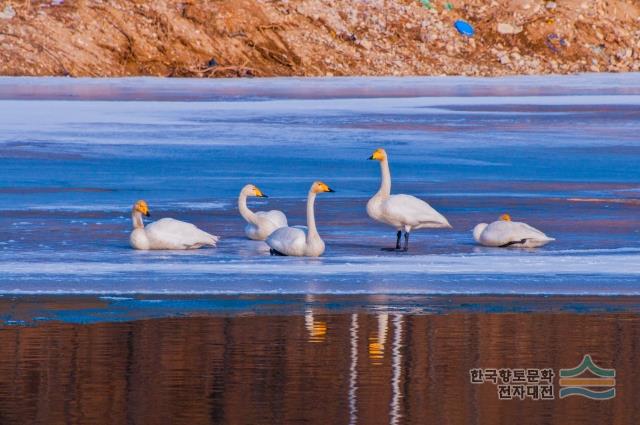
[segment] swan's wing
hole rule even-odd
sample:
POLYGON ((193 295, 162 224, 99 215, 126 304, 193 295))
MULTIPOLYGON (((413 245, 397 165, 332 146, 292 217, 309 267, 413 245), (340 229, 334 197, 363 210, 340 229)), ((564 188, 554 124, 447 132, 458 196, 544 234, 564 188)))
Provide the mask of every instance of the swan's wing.
POLYGON ((525 223, 519 222, 514 222, 513 224, 518 226, 519 231, 529 239, 544 240, 555 240, 554 238, 550 238, 543 232, 525 223))
POLYGON ((266 242, 271 248, 285 255, 303 255, 306 245, 306 232, 299 228, 289 227, 281 227, 273 232, 267 239, 266 242))
POLYGON ((256 215, 262 218, 265 218, 272 222, 276 228, 287 227, 288 225, 287 219, 284 213, 278 210, 271 210, 269 211, 264 211, 256 212, 256 215))
POLYGON ((152 246, 163 247, 167 249, 180 249, 195 248, 203 246, 215 246, 219 238, 218 236, 212 235, 199 229, 193 224, 169 218, 164 218, 146 226, 145 230, 152 246))
POLYGON ((450 227, 448 220, 441 214, 434 209, 426 202, 411 195, 400 194, 390 196, 382 205, 382 215, 390 221, 410 225, 415 228, 428 227, 436 228, 441 227, 450 227))
POLYGON ((509 244, 518 244, 530 246, 540 246, 555 239, 549 237, 542 232, 524 223, 519 222, 497 221, 490 224, 482 233, 480 238, 481 244, 492 246, 503 246, 509 244))

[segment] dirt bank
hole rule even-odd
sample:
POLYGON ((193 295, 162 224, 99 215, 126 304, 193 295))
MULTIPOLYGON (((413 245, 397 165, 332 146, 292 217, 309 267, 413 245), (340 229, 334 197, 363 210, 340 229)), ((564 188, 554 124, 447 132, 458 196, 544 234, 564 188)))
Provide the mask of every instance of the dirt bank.
POLYGON ((132 76, 136 75, 221 77, 235 76, 414 75, 500 75, 640 70, 640 2, 631 0, 557 0, 553 2, 534 0, 430 0, 204 0, 200 1, 138 0, 89 1, 85 0, 14 1, 0 0, 0 75, 132 76), (469 22, 476 30, 472 38, 461 35, 453 26, 458 18, 469 22))

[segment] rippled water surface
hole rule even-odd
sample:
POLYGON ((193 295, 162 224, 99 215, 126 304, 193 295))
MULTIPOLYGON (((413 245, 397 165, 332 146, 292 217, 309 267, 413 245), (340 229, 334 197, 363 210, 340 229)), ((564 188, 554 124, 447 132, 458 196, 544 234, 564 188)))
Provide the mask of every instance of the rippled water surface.
POLYGON ((5 424, 370 424, 607 424, 637 424, 640 420, 637 399, 640 383, 637 375, 640 301, 637 297, 619 297, 614 301, 569 297, 497 298, 400 296, 203 296, 178 298, 76 297, 0 297, 0 315, 13 320, 0 326, 0 423, 5 424), (554 400, 499 400, 495 384, 470 384, 470 368, 551 369, 557 374, 561 368, 574 368, 586 353, 601 367, 616 370, 615 399, 598 401, 576 396, 559 399, 559 377, 552 379, 554 400), (163 313, 155 319, 150 312, 163 313))
POLYGON ((439 78, 218 80, 104 79, 100 80, 0 78, 0 293, 391 293, 436 294, 441 293, 638 294, 640 270, 640 167, 640 78, 639 74, 495 79, 439 78), (269 201, 251 201, 252 208, 282 208, 292 224, 304 224, 304 198, 312 180, 323 179, 337 192, 320 196, 316 205, 319 229, 328 249, 320 259, 270 258, 264 244, 243 239, 243 222, 236 212, 236 197, 242 185, 252 182, 270 196, 269 201), (394 231, 370 220, 364 206, 379 185, 379 167, 366 159, 376 147, 386 147, 390 157, 394 192, 417 194, 449 218, 454 230, 415 231, 408 254, 382 252, 379 248, 394 245, 394 231), (169 216, 189 221, 222 237, 218 248, 189 252, 135 252, 128 247, 131 204, 141 197, 149 202, 154 219, 169 216), (470 231, 476 223, 492 221, 504 212, 539 228, 558 240, 542 249, 525 251, 478 248, 473 242, 470 231))

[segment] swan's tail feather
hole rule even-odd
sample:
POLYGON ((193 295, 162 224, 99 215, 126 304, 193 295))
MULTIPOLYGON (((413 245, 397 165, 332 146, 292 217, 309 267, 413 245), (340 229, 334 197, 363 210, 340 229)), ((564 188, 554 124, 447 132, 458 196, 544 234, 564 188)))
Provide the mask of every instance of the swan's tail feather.
POLYGON ((415 228, 439 228, 452 229, 453 227, 445 218, 444 221, 430 221, 422 222, 415 228))
POLYGON ((216 247, 218 242, 220 239, 220 237, 216 235, 208 234, 210 233, 203 232, 208 240, 206 245, 213 246, 211 247, 216 247))
POLYGON ((447 218, 442 215, 440 215, 441 219, 442 225, 443 228, 447 228, 452 229, 453 227, 449 222, 447 218))

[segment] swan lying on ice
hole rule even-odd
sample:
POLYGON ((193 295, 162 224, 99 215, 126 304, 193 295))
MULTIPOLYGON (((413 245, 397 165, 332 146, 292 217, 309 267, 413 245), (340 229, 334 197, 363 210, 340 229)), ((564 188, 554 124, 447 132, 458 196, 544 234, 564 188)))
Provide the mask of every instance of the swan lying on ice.
POLYGON ((479 244, 490 247, 516 247, 531 248, 540 247, 550 242, 556 240, 523 222, 512 222, 509 214, 503 214, 498 220, 489 224, 485 223, 481 223, 475 226, 473 233, 474 238, 479 244))
POLYGON ((149 209, 147 203, 143 200, 139 200, 133 205, 132 214, 133 230, 130 235, 130 243, 133 248, 140 250, 178 250, 195 249, 207 246, 215 246, 220 237, 204 232, 192 224, 170 218, 164 218, 150 224, 145 227, 143 220, 143 216, 150 217, 149 209))

